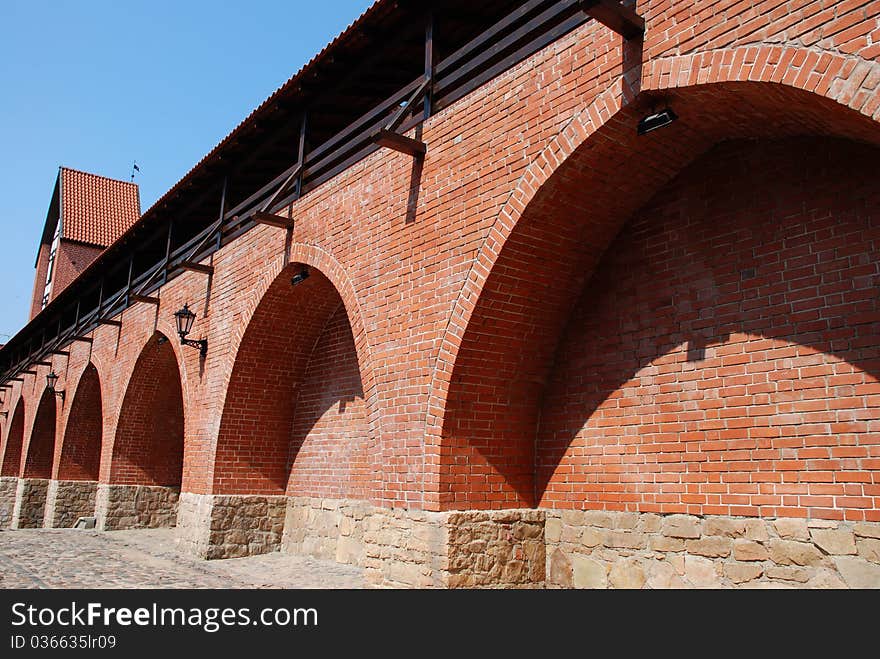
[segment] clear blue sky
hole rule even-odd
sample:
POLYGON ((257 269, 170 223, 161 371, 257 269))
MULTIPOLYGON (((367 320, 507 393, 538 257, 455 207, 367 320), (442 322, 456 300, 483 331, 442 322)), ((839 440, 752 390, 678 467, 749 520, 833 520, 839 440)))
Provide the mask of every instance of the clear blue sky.
POLYGON ((58 169, 62 165, 128 181, 134 159, 138 164, 142 211, 148 208, 257 106, 369 7, 373 0, 238 0, 226 2, 195 0, 128 2, 101 0, 0 0, 0 283, 0 344, 26 324, 33 282, 35 257, 58 169))

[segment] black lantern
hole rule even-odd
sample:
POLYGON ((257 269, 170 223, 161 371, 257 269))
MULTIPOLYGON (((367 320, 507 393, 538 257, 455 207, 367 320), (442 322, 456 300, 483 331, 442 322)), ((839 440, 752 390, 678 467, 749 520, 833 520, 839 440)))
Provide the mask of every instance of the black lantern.
POLYGON ((55 395, 60 397, 63 402, 65 395, 65 391, 57 391, 55 387, 59 378, 57 374, 53 371, 46 375, 47 383, 47 389, 50 393, 54 393, 55 395))
POLYGON ((176 321, 177 331, 180 338, 181 345, 185 345, 199 348, 201 357, 206 357, 208 346, 207 339, 195 340, 191 340, 186 338, 190 332, 196 316, 189 308, 188 303, 184 305, 185 306, 174 314, 176 321))
POLYGON ((177 330, 182 340, 190 333, 196 315, 189 309, 188 304, 185 304, 183 308, 174 313, 176 320, 177 330))

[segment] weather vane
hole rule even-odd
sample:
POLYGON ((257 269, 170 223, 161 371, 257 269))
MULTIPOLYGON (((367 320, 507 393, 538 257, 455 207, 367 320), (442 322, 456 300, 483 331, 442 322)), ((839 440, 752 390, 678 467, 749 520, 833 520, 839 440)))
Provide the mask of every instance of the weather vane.
POLYGON ((133 183, 135 175, 136 172, 140 172, 140 170, 136 162, 137 161, 133 161, 133 165, 131 175, 131 180, 133 183))

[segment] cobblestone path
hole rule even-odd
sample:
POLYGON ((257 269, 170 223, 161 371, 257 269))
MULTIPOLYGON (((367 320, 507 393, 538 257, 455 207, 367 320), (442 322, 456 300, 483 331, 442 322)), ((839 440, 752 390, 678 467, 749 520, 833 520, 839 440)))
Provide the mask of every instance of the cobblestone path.
POLYGON ((359 568, 311 558, 275 553, 252 557, 214 561, 204 561, 180 552, 175 545, 173 529, 139 530, 107 532, 39 529, 35 530, 0 530, 0 589, 23 588, 138 588, 142 589, 205 588, 302 588, 347 589, 364 587, 363 573, 359 568))

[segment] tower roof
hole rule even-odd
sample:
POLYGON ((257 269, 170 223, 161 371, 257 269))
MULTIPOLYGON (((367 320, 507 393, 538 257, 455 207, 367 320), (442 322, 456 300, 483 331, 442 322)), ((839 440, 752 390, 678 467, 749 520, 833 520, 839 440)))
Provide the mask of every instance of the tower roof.
POLYGON ((62 220, 62 237, 69 240, 105 247, 111 244, 140 218, 140 204, 138 186, 133 183, 113 179, 64 167, 60 167, 59 175, 60 195, 60 216, 62 220))

